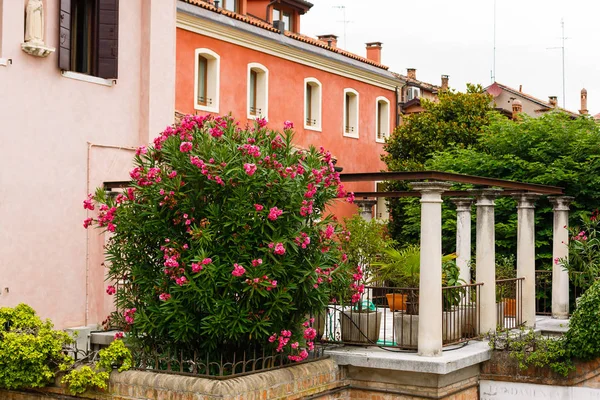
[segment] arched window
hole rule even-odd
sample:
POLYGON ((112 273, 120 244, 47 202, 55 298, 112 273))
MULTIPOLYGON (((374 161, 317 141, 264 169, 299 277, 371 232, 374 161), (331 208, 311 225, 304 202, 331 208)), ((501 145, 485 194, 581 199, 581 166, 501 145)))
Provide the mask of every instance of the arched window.
POLYGON ((390 133, 390 103, 388 99, 384 97, 377 97, 376 102, 375 126, 376 138, 376 142, 385 142, 385 139, 389 137, 390 133))
POLYGON ((248 66, 248 71, 247 110, 248 118, 263 118, 268 119, 268 69, 262 65, 257 63, 250 63, 248 66))
POLYGON ((344 108, 343 112, 344 116, 344 120, 343 135, 348 137, 359 138, 359 95, 357 91, 347 87, 344 91, 344 108))
POLYGON ((219 113, 219 92, 220 70, 220 56, 211 50, 203 48, 195 50, 195 82, 194 99, 195 109, 210 112, 219 113))
POLYGON ((304 81, 304 128, 311 130, 321 131, 322 121, 321 114, 322 92, 322 85, 316 78, 306 78, 304 81))

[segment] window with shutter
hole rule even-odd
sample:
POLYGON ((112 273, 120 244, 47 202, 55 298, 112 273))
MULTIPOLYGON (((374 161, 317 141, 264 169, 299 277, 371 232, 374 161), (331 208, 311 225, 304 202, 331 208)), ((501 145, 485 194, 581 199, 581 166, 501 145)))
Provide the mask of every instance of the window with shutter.
POLYGON ((348 88, 344 90, 344 123, 343 136, 357 138, 359 137, 359 95, 357 91, 353 89, 348 88))
POLYGON ((305 78, 304 83, 305 88, 304 95, 304 128, 310 130, 321 131, 321 84, 316 78, 305 78))
POLYGON ((210 49, 202 48, 195 50, 195 76, 194 99, 194 105, 195 109, 210 112, 219 113, 219 92, 220 70, 220 56, 210 49))
POLYGON ((60 32, 59 55, 59 68, 66 71, 71 71, 107 79, 116 79, 118 75, 118 10, 119 0, 60 0, 60 32))

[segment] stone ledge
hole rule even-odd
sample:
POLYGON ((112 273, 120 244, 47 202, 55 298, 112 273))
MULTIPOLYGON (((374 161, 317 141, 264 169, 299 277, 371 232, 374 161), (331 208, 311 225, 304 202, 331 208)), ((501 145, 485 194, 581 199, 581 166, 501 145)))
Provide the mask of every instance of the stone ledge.
POLYGON ((326 351, 326 354, 332 357, 338 365, 350 365, 371 368, 439 374, 447 374, 489 360, 492 352, 487 342, 473 341, 463 347, 451 351, 447 350, 439 357, 425 357, 419 356, 415 353, 407 353, 387 351, 377 347, 343 347, 326 351))

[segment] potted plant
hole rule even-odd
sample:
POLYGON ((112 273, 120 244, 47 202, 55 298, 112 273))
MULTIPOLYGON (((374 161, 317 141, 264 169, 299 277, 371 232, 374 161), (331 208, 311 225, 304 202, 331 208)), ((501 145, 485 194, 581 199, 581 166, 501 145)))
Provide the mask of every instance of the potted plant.
POLYGON ((347 342, 368 344, 377 342, 381 325, 382 312, 377 310, 375 303, 379 304, 379 295, 376 288, 368 288, 364 286, 368 282, 372 282, 376 279, 373 275, 372 267, 381 256, 382 250, 390 247, 391 241, 386 238, 386 226, 375 220, 367 221, 358 215, 345 220, 346 232, 346 240, 342 241, 342 248, 348 259, 348 263, 356 268, 352 272, 352 282, 347 293, 341 293, 341 298, 350 300, 351 306, 344 309, 341 314, 341 333, 342 341, 347 342))
MULTIPOLYGON (((497 319, 497 324, 502 327, 505 327, 505 318, 516 318, 517 314, 516 309, 516 282, 502 282, 503 280, 516 278, 515 259, 513 255, 506 256, 498 255, 496 259, 495 274, 496 281, 501 281, 496 283, 496 297, 497 319)), ((516 325, 520 323, 520 321, 516 321, 516 325)))
POLYGON ((457 340, 462 337, 464 321, 467 317, 459 306, 467 292, 464 287, 460 287, 465 283, 460 277, 460 271, 454 260, 454 259, 443 261, 442 268, 442 285, 447 288, 442 292, 442 306, 443 310, 442 319, 442 338, 444 342, 457 340))
MULTIPOLYGON (((394 331, 396 343, 414 348, 417 344, 418 333, 419 289, 420 277, 420 246, 412 245, 401 249, 387 248, 381 261, 373 264, 376 269, 376 276, 386 282, 388 286, 395 288, 388 298, 388 302, 392 311, 397 311, 394 316, 394 331)), ((454 253, 442 257, 442 265, 450 265, 456 256, 454 253)), ((453 275, 443 271, 443 280, 453 275)))

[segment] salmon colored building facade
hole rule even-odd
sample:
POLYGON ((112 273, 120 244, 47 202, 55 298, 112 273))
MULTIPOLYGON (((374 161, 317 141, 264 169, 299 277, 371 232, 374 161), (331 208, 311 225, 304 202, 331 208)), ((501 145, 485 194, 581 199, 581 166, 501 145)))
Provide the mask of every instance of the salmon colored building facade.
MULTIPOLYGON (((367 58, 347 52, 337 47, 337 38, 333 35, 322 35, 318 40, 299 34, 301 16, 313 6, 304 0, 281 0, 276 2, 245 0, 219 2, 218 7, 212 2, 197 0, 178 1, 177 25, 176 94, 176 110, 182 113, 196 113, 231 114, 243 124, 258 117, 267 118, 269 128, 282 129, 285 120, 293 121, 296 130, 295 143, 298 147, 322 146, 334 155, 345 172, 381 171, 386 167, 380 159, 385 141, 400 119, 402 108, 396 106, 409 96, 435 97, 437 87, 391 72, 381 62, 381 42, 367 43, 367 58), (284 22, 283 31, 278 24, 280 20, 284 22)), ((338 216, 348 216, 356 211, 355 206, 338 204, 335 211, 338 216)), ((373 184, 368 182, 347 186, 350 191, 375 191, 373 184)))

